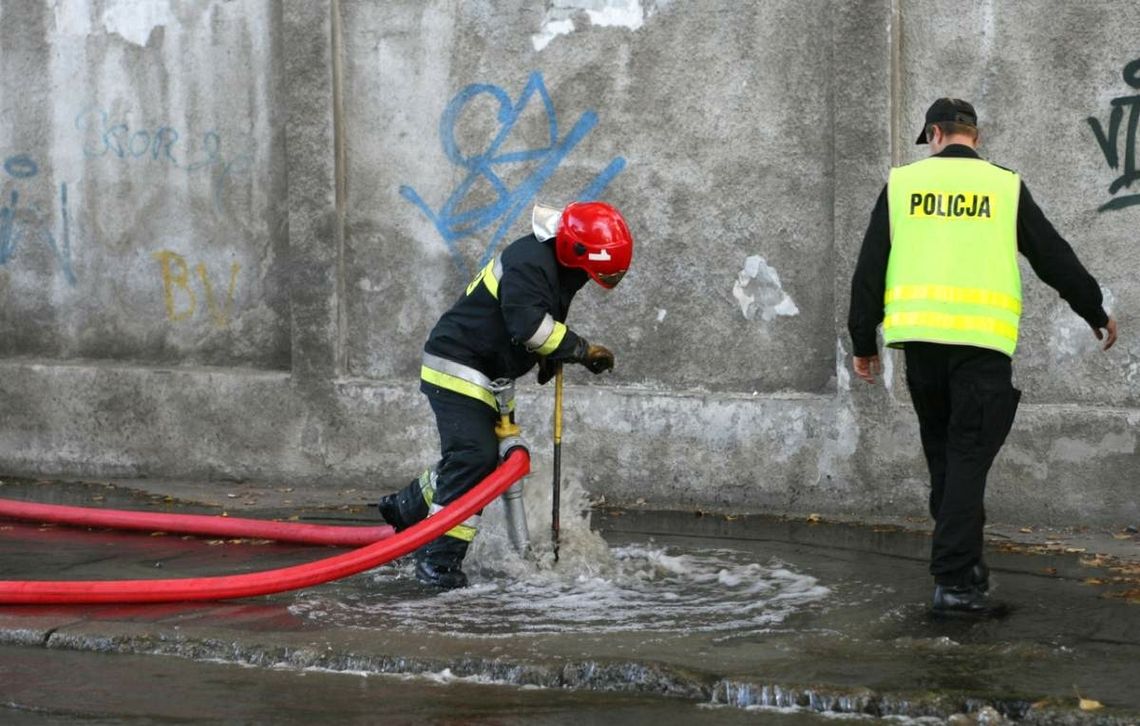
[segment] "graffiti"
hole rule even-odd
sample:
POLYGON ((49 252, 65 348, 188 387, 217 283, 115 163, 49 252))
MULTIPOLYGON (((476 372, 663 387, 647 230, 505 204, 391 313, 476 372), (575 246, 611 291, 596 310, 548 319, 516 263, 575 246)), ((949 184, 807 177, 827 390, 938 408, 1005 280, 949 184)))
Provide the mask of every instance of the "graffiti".
MULTIPOLYGON (((198 296, 190 283, 190 268, 184 256, 169 250, 163 250, 152 255, 161 267, 166 315, 169 320, 176 322, 192 318, 198 309, 198 296)), ((194 269, 202 285, 208 315, 216 327, 223 328, 227 326, 233 306, 237 277, 240 267, 239 262, 233 262, 230 271, 229 287, 224 303, 219 305, 204 263, 199 262, 194 269)))
MULTIPOLYGON (((6 265, 14 256, 20 243, 38 240, 48 247, 54 255, 67 282, 73 286, 78 282, 72 266, 71 254, 70 217, 66 182, 59 185, 59 216, 61 221, 60 238, 56 237, 53 231, 51 208, 46 210, 36 201, 25 201, 21 207, 20 188, 9 188, 6 198, 0 198, 0 266, 6 265)), ((6 157, 1 165, 5 174, 13 180, 15 184, 36 177, 40 168, 28 154, 17 154, 6 157)))
MULTIPOLYGON (((1121 174, 1109 185, 1109 195, 1115 195, 1122 189, 1131 189, 1132 183, 1140 179, 1140 173, 1136 164, 1137 130, 1140 123, 1140 94, 1128 96, 1123 96, 1112 100, 1107 132, 1098 119, 1092 116, 1087 119, 1108 165, 1114 170, 1120 170, 1121 174), (1120 132, 1126 109, 1128 115, 1122 145, 1120 132)), ((1140 192, 1113 198, 1099 207, 1098 212, 1121 209, 1140 203, 1140 192)), ((1140 58, 1124 66, 1122 74, 1125 82, 1134 89, 1140 90, 1140 58)))
MULTIPOLYGON (((471 272, 457 248, 461 239, 490 234, 478 266, 485 265, 510 227, 531 203, 565 158, 598 123, 597 114, 591 110, 584 112, 565 135, 560 136, 557 114, 541 73, 536 71, 531 74, 517 101, 513 101, 502 88, 487 84, 472 84, 462 89, 448 104, 441 118, 439 129, 443 150, 448 160, 468 172, 437 212, 432 209, 411 186, 400 187, 400 194, 422 211, 437 229, 459 267, 466 272, 471 272), (497 131, 482 151, 465 156, 455 136, 455 126, 461 114, 471 102, 481 97, 497 104, 497 131), (539 103, 545 115, 549 143, 535 148, 499 152, 515 130, 518 122, 531 103, 539 103), (477 182, 489 183, 495 197, 491 203, 468 209, 463 208, 477 182), (526 170, 531 172, 510 188, 502 176, 514 171, 521 173, 526 170)), ((595 199, 625 166, 625 158, 616 157, 582 189, 577 198, 581 200, 595 199)))
POLYGON ((199 136, 184 135, 174 128, 164 125, 133 128, 124 120, 112 120, 107 110, 92 107, 83 110, 75 117, 74 126, 85 135, 82 150, 86 158, 108 157, 129 161, 143 161, 170 166, 191 175, 207 169, 212 179, 215 206, 220 212, 225 190, 233 177, 251 171, 254 153, 247 151, 231 156, 223 154, 221 137, 216 130, 207 130, 199 136))

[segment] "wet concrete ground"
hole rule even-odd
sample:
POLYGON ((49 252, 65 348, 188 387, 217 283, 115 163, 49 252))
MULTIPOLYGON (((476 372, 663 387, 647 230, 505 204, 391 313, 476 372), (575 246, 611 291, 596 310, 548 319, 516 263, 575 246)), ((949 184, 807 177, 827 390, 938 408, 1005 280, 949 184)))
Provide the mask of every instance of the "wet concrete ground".
MULTIPOLYGON (((816 712, 903 716, 937 722, 985 707, 1034 722, 1135 723, 1140 712, 1140 606, 1133 601, 1137 543, 1127 537, 1101 539, 1084 532, 1080 547, 1059 539, 997 539, 988 552, 996 597, 1011 605, 1010 615, 995 621, 934 620, 928 615, 927 537, 920 531, 763 518, 603 510, 564 532, 562 559, 556 567, 536 541, 537 556, 526 561, 503 549, 489 509, 490 524, 468 566, 474 587, 448 594, 425 591, 402 562, 310 590, 228 603, 81 607, 0 607, 0 703, 8 704, 0 719, 69 719, 166 723, 200 713, 205 719, 293 722, 263 705, 276 703, 302 721, 308 704, 348 722, 368 722, 372 701, 384 701, 386 719, 561 723, 582 720, 734 723, 755 718, 757 706, 795 706, 799 712, 778 717, 788 723, 816 721, 816 712), (1078 695, 1107 706, 1087 713, 1076 709, 1078 695), (145 681, 149 698, 124 688, 145 681)), ((86 530, 0 521, 0 579, 82 579, 196 576, 269 569, 334 553, 332 549, 86 530)), ((198 512, 211 508, 112 488, 9 482, 0 487, 0 497, 198 512)), ((242 516, 272 516, 295 511, 264 496, 242 516)), ((310 518, 375 523, 352 509, 306 512, 310 518)))

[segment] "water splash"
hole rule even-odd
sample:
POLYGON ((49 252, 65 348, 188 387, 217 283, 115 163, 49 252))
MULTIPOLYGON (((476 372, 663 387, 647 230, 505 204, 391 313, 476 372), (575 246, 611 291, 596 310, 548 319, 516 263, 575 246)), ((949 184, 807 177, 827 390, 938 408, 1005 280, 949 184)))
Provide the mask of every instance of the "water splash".
POLYGON ((565 489, 563 501, 578 515, 563 518, 560 561, 554 565, 548 534, 534 525, 549 522, 549 508, 539 515, 550 496, 528 490, 525 500, 532 529, 532 552, 520 557, 510 545, 499 503, 485 510, 482 529, 464 567, 473 583, 462 591, 434 592, 416 584, 409 560, 382 567, 368 575, 363 588, 331 595, 320 591, 304 593, 290 609, 294 614, 338 626, 380 626, 404 632, 429 631, 495 637, 559 633, 654 632, 731 632, 736 635, 764 631, 801 609, 824 600, 831 591, 777 559, 757 562, 754 554, 730 549, 684 549, 647 543, 610 548, 599 534, 590 530, 585 492, 573 481, 565 489), (427 611, 448 613, 446 618, 424 618, 427 611))

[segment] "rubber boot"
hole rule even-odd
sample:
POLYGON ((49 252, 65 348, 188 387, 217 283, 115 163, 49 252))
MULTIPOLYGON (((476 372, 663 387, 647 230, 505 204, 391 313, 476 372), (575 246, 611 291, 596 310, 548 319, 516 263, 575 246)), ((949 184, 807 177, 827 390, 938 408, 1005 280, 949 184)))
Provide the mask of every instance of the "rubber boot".
POLYGON ((398 532, 403 530, 417 523, 428 516, 429 507, 422 490, 421 477, 412 480, 404 489, 381 498, 377 505, 381 517, 398 532))
POLYGON ((445 589, 453 589, 467 586, 468 580, 460 567, 468 549, 468 542, 452 537, 444 535, 421 547, 415 554, 416 565, 415 570, 417 579, 426 584, 445 589))

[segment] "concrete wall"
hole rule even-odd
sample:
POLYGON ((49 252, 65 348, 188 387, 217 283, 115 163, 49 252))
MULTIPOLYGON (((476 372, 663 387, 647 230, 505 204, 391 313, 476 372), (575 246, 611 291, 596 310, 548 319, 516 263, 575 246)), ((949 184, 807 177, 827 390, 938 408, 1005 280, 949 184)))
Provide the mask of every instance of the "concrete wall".
MULTIPOLYGON (((0 1, 0 195, 0 470, 12 473, 267 479, 317 487, 351 483, 379 493, 396 487, 435 454, 434 424, 416 386, 419 350, 432 324, 487 256, 526 231, 531 204, 599 196, 623 209, 638 241, 633 269, 619 288, 608 293, 591 284, 576 300, 571 326, 618 352, 616 372, 596 380, 576 369, 569 376, 565 476, 608 498, 666 506, 883 515, 924 513, 925 475, 898 356, 887 353, 888 385, 873 388, 851 383, 845 321, 850 276, 872 204, 889 167, 924 155, 913 143, 926 106, 940 94, 969 97, 982 115, 985 155, 1022 172, 1036 198, 1100 281, 1125 333, 1114 352, 1101 355, 1084 323, 1025 267, 1027 312, 1015 376, 1027 395, 1015 429, 990 481, 991 519, 1096 524, 1135 521, 1140 352, 1127 315, 1140 298, 1133 255, 1140 208, 1132 205, 1140 73, 1134 41, 1140 10, 1134 3, 990 2, 952 9, 919 0, 795 1, 559 0, 543 3, 333 0, 104 0, 43 4, 0 1)), ((537 447, 537 482, 545 481, 551 391, 520 382, 522 424, 537 447)))

